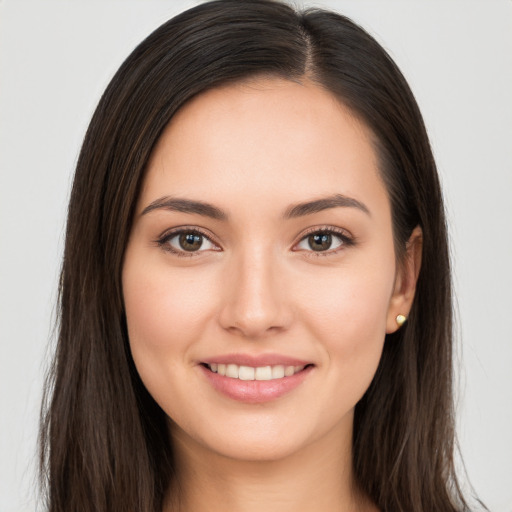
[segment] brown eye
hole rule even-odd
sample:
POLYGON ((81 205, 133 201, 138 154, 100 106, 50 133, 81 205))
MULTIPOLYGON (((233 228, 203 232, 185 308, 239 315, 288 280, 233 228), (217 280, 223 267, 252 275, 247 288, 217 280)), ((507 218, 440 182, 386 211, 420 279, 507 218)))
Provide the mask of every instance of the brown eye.
POLYGON ((183 233, 179 235, 179 245, 182 250, 189 251, 196 251, 200 249, 203 243, 203 236, 199 234, 195 233, 183 233))
POLYGON ((318 233, 308 236, 308 244, 310 248, 314 251, 325 251, 330 249, 332 244, 332 235, 329 233, 318 233))
POLYGON ((295 246, 295 250, 299 250, 312 253, 325 253, 327 254, 336 253, 339 248, 352 246, 354 243, 353 239, 349 236, 343 233, 333 229, 323 229, 311 233, 300 240, 300 242, 295 246))
POLYGON ((158 241, 158 244, 165 250, 178 255, 187 255, 191 256, 195 253, 201 253, 210 250, 219 250, 219 248, 205 235, 198 231, 192 230, 182 230, 166 235, 158 241))

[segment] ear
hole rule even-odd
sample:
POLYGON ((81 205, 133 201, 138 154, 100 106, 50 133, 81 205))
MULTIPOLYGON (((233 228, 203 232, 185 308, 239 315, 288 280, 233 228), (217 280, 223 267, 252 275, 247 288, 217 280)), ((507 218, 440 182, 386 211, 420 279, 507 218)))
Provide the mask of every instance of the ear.
POLYGON ((421 265, 423 239, 421 227, 417 226, 413 231, 406 245, 406 253, 402 261, 398 267, 395 279, 393 294, 390 300, 387 317, 386 332, 388 334, 395 332, 400 327, 395 318, 399 315, 408 316, 410 311, 415 294, 417 281, 421 265))

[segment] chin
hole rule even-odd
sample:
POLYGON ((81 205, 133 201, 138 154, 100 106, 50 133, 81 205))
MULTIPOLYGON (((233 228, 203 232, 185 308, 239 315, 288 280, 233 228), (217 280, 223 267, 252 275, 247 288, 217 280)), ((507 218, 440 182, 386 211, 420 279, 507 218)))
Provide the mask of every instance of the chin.
POLYGON ((327 446, 329 453, 339 443, 343 443, 347 436, 352 436, 353 409, 345 415, 342 420, 330 425, 326 421, 320 429, 318 424, 312 421, 308 421, 307 417, 295 418, 288 417, 283 421, 283 416, 261 415, 250 417, 245 416, 239 417, 237 422, 233 417, 229 423, 221 420, 203 423, 209 430, 188 428, 187 431, 172 421, 170 427, 171 435, 176 444, 184 447, 194 445, 201 450, 204 457, 211 456, 218 456, 242 462, 276 462, 305 454, 311 449, 315 450, 320 449, 322 445, 327 446))

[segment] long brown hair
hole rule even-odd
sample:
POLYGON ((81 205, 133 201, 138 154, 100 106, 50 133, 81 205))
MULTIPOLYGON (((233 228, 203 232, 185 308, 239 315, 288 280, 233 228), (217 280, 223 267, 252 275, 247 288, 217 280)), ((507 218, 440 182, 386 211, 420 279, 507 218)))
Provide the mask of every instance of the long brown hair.
POLYGON ((164 413, 145 389, 135 369, 128 345, 121 284, 123 257, 146 164, 158 138, 176 111, 195 95, 219 85, 261 74, 299 80, 305 75, 341 99, 371 130, 391 203, 396 252, 399 259, 412 230, 418 225, 423 229, 423 256, 415 300, 406 326, 386 338, 383 354, 374 380, 355 410, 353 465, 359 487, 384 511, 430 512, 467 510, 454 470, 454 417, 452 399, 452 316, 450 270, 443 203, 434 160, 420 112, 405 79, 383 48, 359 26, 339 14, 315 9, 297 12, 283 3, 270 0, 222 0, 201 4, 168 21, 145 39, 124 62, 105 91, 91 121, 79 157, 70 200, 59 298, 59 333, 55 359, 49 378, 41 428, 41 470, 49 512, 161 511, 164 495, 174 475, 173 451, 164 413))

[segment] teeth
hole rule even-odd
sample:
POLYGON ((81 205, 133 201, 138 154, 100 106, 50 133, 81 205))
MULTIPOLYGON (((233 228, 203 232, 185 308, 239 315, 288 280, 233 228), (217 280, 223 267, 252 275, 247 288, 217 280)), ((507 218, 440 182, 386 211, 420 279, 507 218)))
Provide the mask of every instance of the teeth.
POLYGON ((270 366, 267 366, 263 367, 257 367, 255 370, 255 380, 271 380, 272 378, 272 367, 270 366))
POLYGON ((208 366, 211 371, 220 375, 232 378, 248 381, 255 381, 253 380, 263 381, 283 378, 292 376, 297 373, 303 370, 305 366, 286 366, 282 365, 258 367, 240 366, 233 364, 221 364, 213 363, 208 366))
POLYGON ((292 376, 294 374, 295 370, 294 366, 286 366, 284 372, 286 377, 292 376))
POLYGON ((239 378, 239 368, 237 365, 233 364, 228 364, 226 368, 226 376, 232 378, 239 378))
POLYGON ((280 365, 272 367, 272 378, 275 379, 283 378, 285 376, 284 367, 285 366, 280 365))
POLYGON ((241 380, 254 380, 255 378, 255 368, 250 367, 246 366, 240 366, 238 372, 238 378, 241 380))

